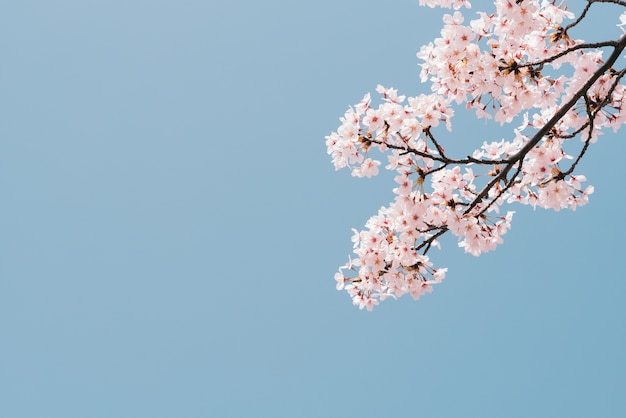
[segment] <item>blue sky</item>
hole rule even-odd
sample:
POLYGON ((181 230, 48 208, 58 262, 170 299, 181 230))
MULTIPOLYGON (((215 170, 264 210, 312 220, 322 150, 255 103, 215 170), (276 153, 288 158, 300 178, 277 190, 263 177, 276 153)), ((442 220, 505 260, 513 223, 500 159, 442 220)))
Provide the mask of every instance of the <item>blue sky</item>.
MULTIPOLYGON (((626 284, 622 260, 625 234, 622 164, 626 149, 622 133, 604 135, 579 168, 596 188, 589 205, 574 212, 550 212, 517 207, 512 229, 499 250, 474 259, 450 242, 432 256, 450 269, 446 281, 416 303, 409 298, 384 303, 373 312, 358 311, 344 292, 336 292, 333 274, 351 252, 350 227, 358 228, 392 197, 389 177, 364 180, 334 170, 324 148, 324 136, 336 128, 343 111, 380 83, 410 95, 423 92, 415 52, 438 34, 441 11, 417 7, 417 0, 386 2, 347 0, 340 2, 153 0, 106 1, 3 2, 0 24, 0 112, 0 191, 2 195, 0 234, 0 416, 13 417, 364 417, 626 417, 626 284)), ((579 37, 618 36, 616 9, 602 6, 579 37)), ((449 141, 482 141, 495 130, 460 114, 449 141)))

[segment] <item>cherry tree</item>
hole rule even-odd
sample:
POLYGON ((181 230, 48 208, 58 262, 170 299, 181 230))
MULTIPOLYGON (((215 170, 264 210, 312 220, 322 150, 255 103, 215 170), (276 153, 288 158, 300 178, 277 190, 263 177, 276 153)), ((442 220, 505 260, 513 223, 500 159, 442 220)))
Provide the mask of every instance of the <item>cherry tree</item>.
POLYGON ((375 101, 369 93, 342 116, 339 128, 326 137, 327 150, 336 169, 348 168, 355 177, 373 177, 383 168, 395 173, 394 200, 367 221, 362 231, 353 230, 354 257, 336 273, 337 290, 347 290, 355 305, 369 310, 388 297, 397 298, 408 293, 416 300, 443 280, 448 269, 433 265, 428 254, 432 247, 441 247, 439 238, 448 232, 458 238, 458 245, 474 256, 496 249, 511 226, 514 212, 510 210, 511 204, 521 204, 558 211, 585 205, 593 192, 584 175, 575 173, 577 166, 589 148, 606 129, 617 130, 626 120, 626 111, 622 112, 626 91, 622 82, 626 69, 618 66, 626 45, 626 10, 615 22, 616 39, 590 43, 575 38, 576 29, 596 3, 611 3, 616 7, 626 7, 626 0, 587 0, 578 17, 567 9, 565 2, 542 0, 496 0, 493 9, 471 13, 469 0, 419 0, 420 5, 453 9, 452 14, 444 14, 440 37, 420 48, 421 81, 430 84, 431 93, 410 97, 400 95, 396 89, 377 86, 375 101), (509 138, 484 143, 469 156, 450 156, 438 138, 442 129, 454 132, 454 113, 461 110, 474 112, 477 117, 511 128, 509 138))

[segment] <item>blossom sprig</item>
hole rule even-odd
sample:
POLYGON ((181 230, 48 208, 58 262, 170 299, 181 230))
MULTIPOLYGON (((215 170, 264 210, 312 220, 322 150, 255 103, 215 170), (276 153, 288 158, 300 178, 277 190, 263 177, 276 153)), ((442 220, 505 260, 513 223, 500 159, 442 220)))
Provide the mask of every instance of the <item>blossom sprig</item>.
MULTIPOLYGON (((524 0, 497 0, 493 13, 478 12, 478 18, 464 25, 465 17, 458 9, 471 7, 468 1, 445 0, 419 0, 422 5, 455 8, 454 14, 445 14, 440 37, 420 49, 421 81, 430 83, 432 93, 409 97, 399 95, 396 89, 377 86, 379 99, 375 105, 370 94, 346 111, 337 130, 326 137, 326 146, 336 169, 348 168, 355 177, 375 177, 386 159, 384 169, 395 172, 394 200, 366 222, 364 231, 353 230, 354 257, 336 273, 337 288, 346 290, 356 305, 369 310, 388 297, 397 298, 408 293, 416 300, 445 278, 447 268, 434 266, 428 255, 432 247, 440 247, 439 237, 449 232, 457 238, 458 244, 466 252, 476 256, 496 248, 510 228, 514 212, 506 208, 514 202, 553 210, 574 209, 587 203, 593 187, 584 185, 587 177, 573 172, 591 144, 595 143, 605 128, 618 129, 626 120, 623 108, 626 89, 622 83, 626 68, 617 69, 616 64, 626 46, 626 33, 616 40, 590 44, 571 38, 570 33, 582 20, 554 1, 524 0), (442 126, 452 132, 455 112, 460 107, 473 111, 480 118, 492 119, 502 125, 518 122, 510 139, 486 142, 470 155, 459 158, 448 155, 435 134, 442 126), (579 136, 583 144, 573 156, 566 152, 579 136), (604 59, 605 48, 613 49, 608 57, 604 59)), ((583 17, 594 3, 608 1, 590 0, 583 11, 583 17)), ((625 7, 620 0, 610 2, 625 7)), ((622 14, 620 28, 626 22, 622 14)))

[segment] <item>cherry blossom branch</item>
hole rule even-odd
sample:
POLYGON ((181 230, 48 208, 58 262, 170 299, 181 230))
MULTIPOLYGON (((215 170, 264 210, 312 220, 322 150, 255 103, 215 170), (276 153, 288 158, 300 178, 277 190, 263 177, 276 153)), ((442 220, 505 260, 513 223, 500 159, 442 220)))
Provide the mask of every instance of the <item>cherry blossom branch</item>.
POLYGON ((605 47, 616 47, 619 45, 619 41, 603 41, 605 42, 587 43, 577 44, 577 45, 570 47, 563 51, 542 60, 528 63, 515 63, 505 66, 497 67, 502 71, 513 71, 520 68, 529 67, 540 67, 548 63, 550 63, 575 51, 583 49, 593 49, 605 47))
POLYGON ((588 134, 583 146, 576 159, 571 165, 567 171, 560 173, 554 178, 558 180, 562 180, 573 172, 580 161, 587 151, 593 137, 594 125, 594 121, 597 114, 592 111, 589 97, 585 93, 584 97, 586 110, 588 117, 588 134))
POLYGON ((569 134, 556 134, 555 137, 562 139, 571 139, 577 136, 589 126, 589 121, 587 121, 580 127, 571 133, 569 134))
POLYGON ((620 0, 589 0, 590 3, 611 3, 619 5, 624 6, 626 7, 626 1, 620 0))
MULTIPOLYGON (((520 159, 517 163, 517 169, 508 181, 506 179, 506 175, 504 180, 505 186, 500 189, 496 195, 491 200, 476 216, 480 216, 487 212, 497 201, 519 181, 518 177, 522 170, 523 164, 520 159)), ((469 214, 469 211, 474 207, 471 207, 466 210, 465 214, 469 214)))
POLYGON ((511 158, 506 168, 499 173, 494 178, 478 195, 465 211, 466 215, 479 203, 488 196, 490 190, 506 176, 508 172, 515 163, 523 159, 529 151, 537 145, 543 138, 567 113, 590 88, 597 81, 599 77, 607 72, 617 60, 626 46, 626 35, 625 33, 616 44, 613 52, 607 60, 587 81, 553 116, 533 137, 530 141, 527 142, 518 153, 511 158))
POLYGON ((588 118, 588 122, 584 125, 589 127, 588 134, 583 146, 576 159, 567 171, 560 173, 557 177, 561 180, 572 173, 587 151, 593 138, 594 124, 595 119, 598 114, 609 102, 614 90, 626 73, 626 68, 618 73, 613 82, 612 85, 606 95, 600 103, 592 105, 591 100, 587 94, 584 95, 585 105, 588 118), (592 106, 597 108, 593 111, 592 106))
POLYGON ((509 159, 480 159, 467 156, 466 158, 460 159, 451 158, 446 156, 439 155, 439 156, 417 150, 407 145, 401 146, 391 144, 372 138, 366 141, 379 145, 385 146, 391 149, 402 151, 443 163, 446 165, 457 164, 463 165, 471 163, 485 165, 490 165, 505 164, 509 162, 509 159))
POLYGON ((567 33, 568 30, 574 27, 580 23, 586 16, 591 6, 594 2, 594 0, 588 0, 588 1, 585 7, 579 16, 575 21, 568 25, 563 29, 563 33, 567 33))
POLYGON ((438 238, 447 232, 448 232, 448 228, 446 227, 440 227, 438 232, 425 240, 419 245, 415 248, 416 251, 420 251, 423 247, 424 249, 421 255, 426 255, 433 244, 438 238))
POLYGON ((586 16, 592 4, 597 3, 611 3, 623 6, 626 6, 626 1, 618 0, 588 0, 587 4, 579 16, 575 21, 564 28, 563 31, 565 33, 570 29, 579 24, 586 16))
POLYGON ((448 160, 446 156, 445 157, 445 152, 441 146, 434 137, 431 132, 431 131, 430 127, 426 127, 428 128, 424 129, 424 133, 426 136, 428 138, 432 141, 435 146, 439 154, 443 159, 448 160))
MULTIPOLYGON (((377 176, 380 163, 370 153, 372 149, 388 154, 389 163, 385 168, 396 172, 393 201, 368 220, 363 231, 352 230, 355 257, 335 275, 337 288, 347 290, 356 306, 369 309, 389 296, 396 298, 408 292, 415 300, 445 278, 446 268, 434 268, 427 254, 433 246, 441 247, 438 238, 449 232, 458 238, 458 245, 474 256, 495 249, 510 226, 513 212, 500 215, 500 207, 513 202, 557 210, 584 205, 593 191, 591 186, 581 187, 585 176, 572 174, 604 127, 617 128, 626 122, 622 108, 626 100, 626 86, 621 84, 626 69, 616 71, 613 66, 626 48, 626 33, 617 41, 574 44, 567 34, 568 30, 583 21, 594 2, 606 2, 626 6, 626 0, 589 0, 580 17, 564 28, 558 24, 575 16, 553 2, 534 0, 495 0, 496 14, 483 13, 468 26, 462 26, 463 16, 458 11, 445 17, 441 38, 421 49, 418 58, 423 59, 422 80, 432 82, 432 93, 409 98, 408 102, 393 89, 377 86, 384 102, 375 109, 368 93, 358 105, 346 111, 339 129, 325 139, 336 168, 349 167, 355 177, 377 176), (476 111, 478 117, 493 118, 502 125, 524 115, 524 122, 515 132, 514 140, 487 143, 466 158, 451 158, 432 131, 442 122, 451 131, 454 101, 476 111), (572 164, 563 172, 558 163, 570 158, 564 150, 564 142, 581 134, 586 136, 582 146, 572 164), (552 78, 542 75, 543 67, 549 63, 556 71, 563 62, 573 66, 573 74, 552 78), (602 61, 602 48, 614 48, 606 61, 602 61), (529 126, 537 129, 530 137, 525 133, 529 126)), ((420 0, 420 4, 460 7, 470 5, 466 0, 420 0)), ((625 12, 620 18, 620 27, 626 25, 625 12)))

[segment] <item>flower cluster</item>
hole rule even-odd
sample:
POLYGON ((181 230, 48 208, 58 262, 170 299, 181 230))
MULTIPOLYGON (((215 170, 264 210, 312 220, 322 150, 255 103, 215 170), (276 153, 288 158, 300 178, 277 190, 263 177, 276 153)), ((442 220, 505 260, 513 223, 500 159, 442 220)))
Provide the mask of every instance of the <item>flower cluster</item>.
MULTIPOLYGON (((406 98, 394 89, 377 86, 380 102, 375 105, 369 93, 357 104, 346 111, 337 130, 326 137, 326 146, 336 169, 347 168, 357 177, 371 177, 377 175, 385 157, 385 168, 395 172, 395 199, 369 220, 362 231, 354 230, 353 242, 355 256, 335 276, 338 290, 345 289, 360 308, 370 309, 389 296, 396 298, 407 293, 417 299, 445 277, 447 269, 434 267, 427 254, 432 246, 441 246, 437 238, 450 231, 465 251, 476 256, 496 248, 511 225, 513 212, 500 208, 514 202, 555 210, 572 209, 586 204, 594 187, 583 185, 587 178, 572 173, 590 145, 596 141, 603 128, 619 129, 626 117, 622 109, 626 90, 620 82, 626 71, 614 68, 626 44, 626 34, 614 41, 591 44, 570 38, 570 33, 580 21, 563 6, 547 0, 496 0, 493 13, 477 12, 477 18, 464 25, 465 17, 458 9, 471 6, 467 0, 420 0, 421 5, 455 8, 455 13, 444 15, 441 36, 420 49, 421 80, 431 84, 431 93, 406 98), (485 143, 470 156, 459 158, 449 157, 434 133, 442 124, 451 132, 454 113, 460 107, 475 112, 478 118, 492 119, 501 124, 518 123, 511 139, 485 143), (581 137, 582 143, 572 156, 565 150, 575 137, 581 137), (612 48, 610 56, 605 58, 603 48, 612 48)), ((591 0, 581 16, 593 5, 591 0)), ((626 22, 626 13, 619 21, 626 22)))

